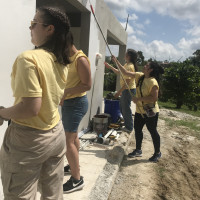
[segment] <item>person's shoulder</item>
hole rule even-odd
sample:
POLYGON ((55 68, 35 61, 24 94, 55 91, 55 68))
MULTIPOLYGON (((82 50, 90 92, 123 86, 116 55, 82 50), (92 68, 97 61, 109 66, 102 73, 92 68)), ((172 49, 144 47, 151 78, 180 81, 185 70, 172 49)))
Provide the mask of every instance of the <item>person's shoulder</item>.
POLYGON ((89 63, 90 65, 90 62, 88 58, 82 50, 79 50, 76 59, 77 57, 77 62, 80 64, 84 64, 89 63))
POLYGON ((21 53, 18 57, 19 58, 33 58, 35 56, 41 55, 40 56, 47 54, 47 52, 45 50, 41 49, 35 49, 31 50, 28 50, 21 53))
POLYGON ((149 81, 151 84, 151 85, 155 86, 153 85, 158 86, 158 83, 156 79, 152 77, 152 78, 149 79, 149 81))

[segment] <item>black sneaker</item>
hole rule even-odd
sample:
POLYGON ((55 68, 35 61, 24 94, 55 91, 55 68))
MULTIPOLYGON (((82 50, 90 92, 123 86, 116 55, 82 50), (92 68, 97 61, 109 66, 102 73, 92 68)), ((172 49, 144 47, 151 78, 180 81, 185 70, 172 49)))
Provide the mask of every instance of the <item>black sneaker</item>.
POLYGON ((128 154, 128 157, 132 158, 135 157, 142 157, 142 150, 135 149, 133 152, 128 154))
POLYGON ((64 174, 69 174, 70 172, 70 168, 69 164, 65 166, 64 169, 64 174))
POLYGON ((75 179, 71 176, 69 180, 64 184, 63 185, 63 192, 66 193, 70 193, 75 191, 80 190, 84 187, 84 183, 83 178, 81 175, 80 180, 77 180, 75 179))
POLYGON ((162 156, 161 152, 159 153, 154 153, 152 157, 150 158, 149 159, 150 162, 158 162, 158 161, 161 157, 162 156))

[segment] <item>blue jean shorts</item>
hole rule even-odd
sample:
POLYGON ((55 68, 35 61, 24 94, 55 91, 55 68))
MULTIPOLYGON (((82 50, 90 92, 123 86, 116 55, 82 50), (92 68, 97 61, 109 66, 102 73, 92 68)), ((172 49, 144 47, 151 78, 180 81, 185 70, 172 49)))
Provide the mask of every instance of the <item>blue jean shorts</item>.
POLYGON ((70 99, 65 100, 63 105, 62 108, 62 120, 65 131, 66 132, 70 132, 74 133, 77 132, 79 125, 82 119, 87 112, 88 108, 88 100, 86 95, 82 97, 78 97, 70 99))

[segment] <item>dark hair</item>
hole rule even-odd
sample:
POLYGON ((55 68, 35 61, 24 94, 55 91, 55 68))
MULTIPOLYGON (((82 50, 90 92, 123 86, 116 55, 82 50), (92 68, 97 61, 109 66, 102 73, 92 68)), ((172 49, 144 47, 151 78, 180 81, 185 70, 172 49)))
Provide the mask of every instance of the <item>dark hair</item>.
MULTIPOLYGON (((153 69, 151 73, 150 72, 150 77, 154 77, 157 81, 159 85, 160 82, 160 75, 164 73, 164 69, 156 62, 155 61, 151 61, 150 63, 149 61, 149 66, 152 70, 153 69)), ((137 84, 137 87, 141 85, 145 77, 144 75, 140 77, 137 84)))
POLYGON ((162 66, 157 63, 158 62, 153 61, 149 63, 150 68, 153 69, 151 73, 150 72, 150 77, 154 77, 157 81, 159 85, 160 79, 160 75, 164 73, 164 69, 161 67, 162 66))
POLYGON ((61 64, 66 65, 70 63, 69 56, 70 42, 69 40, 70 23, 68 18, 66 14, 58 8, 52 7, 41 7, 36 10, 40 12, 41 12, 41 16, 44 24, 53 25, 55 29, 53 36, 44 44, 37 48, 41 48, 53 53, 56 57, 57 58, 57 62, 61 64))
POLYGON ((130 62, 134 64, 135 69, 136 73, 138 71, 137 60, 138 55, 136 51, 132 49, 127 49, 127 53, 126 51, 127 54, 130 58, 130 62))

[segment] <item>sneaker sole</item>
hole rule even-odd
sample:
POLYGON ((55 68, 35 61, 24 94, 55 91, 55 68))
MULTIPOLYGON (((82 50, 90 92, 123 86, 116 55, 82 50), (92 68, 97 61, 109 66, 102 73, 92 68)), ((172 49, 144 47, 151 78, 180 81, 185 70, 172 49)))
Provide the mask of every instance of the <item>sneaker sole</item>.
POLYGON ((142 155, 137 155, 133 156, 127 156, 130 158, 138 157, 142 157, 142 155))
POLYGON ((64 175, 68 175, 72 173, 70 171, 68 172, 64 172, 64 175))
POLYGON ((64 194, 70 193, 76 191, 83 189, 84 185, 85 184, 81 184, 81 185, 72 189, 68 191, 63 191, 64 194))

